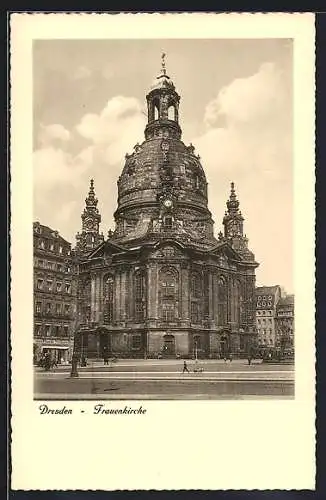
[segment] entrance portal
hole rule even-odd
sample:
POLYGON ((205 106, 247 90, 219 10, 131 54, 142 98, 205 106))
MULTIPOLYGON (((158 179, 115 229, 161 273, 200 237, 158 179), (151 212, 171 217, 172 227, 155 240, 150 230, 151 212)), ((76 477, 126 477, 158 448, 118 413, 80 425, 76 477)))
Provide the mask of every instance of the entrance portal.
POLYGON ((221 352, 221 356, 224 357, 229 355, 231 351, 230 334, 229 332, 223 332, 221 335, 220 340, 221 352))
POLYGON ((167 334, 163 336, 164 341, 163 350, 163 355, 166 357, 174 357, 175 355, 175 338, 173 335, 167 334))
POLYGON ((111 356, 112 352, 111 340, 111 336, 109 332, 105 331, 100 333, 99 336, 100 343, 99 348, 99 353, 100 357, 105 358, 111 356))

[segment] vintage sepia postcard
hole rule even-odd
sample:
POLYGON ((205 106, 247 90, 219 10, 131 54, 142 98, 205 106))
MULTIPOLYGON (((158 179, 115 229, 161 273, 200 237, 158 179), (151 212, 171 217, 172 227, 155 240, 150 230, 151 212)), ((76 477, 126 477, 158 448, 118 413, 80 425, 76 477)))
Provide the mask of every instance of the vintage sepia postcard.
POLYGON ((315 433, 314 216, 314 16, 310 14, 20 14, 11 14, 11 246, 12 458, 12 488, 25 490, 244 489, 315 489, 315 433))

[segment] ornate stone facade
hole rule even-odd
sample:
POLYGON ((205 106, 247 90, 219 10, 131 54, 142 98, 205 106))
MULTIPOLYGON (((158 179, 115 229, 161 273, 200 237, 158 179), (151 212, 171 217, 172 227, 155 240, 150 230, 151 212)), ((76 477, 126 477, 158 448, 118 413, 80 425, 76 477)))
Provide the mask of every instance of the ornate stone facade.
MULTIPOLYGON (((258 265, 248 247, 248 241, 243 232, 243 221, 233 183, 224 221, 224 234, 220 233, 217 240, 214 236, 214 222, 208 207, 206 176, 193 145, 186 146, 182 141, 179 120, 179 96, 163 65, 161 73, 147 96, 148 120, 145 130, 145 141, 141 144, 136 144, 132 155, 126 155, 125 164, 118 181, 118 205, 114 215, 116 228, 102 243, 98 228, 99 214, 95 211, 90 215, 87 206, 83 215, 83 237, 78 236, 79 279, 77 303, 78 309, 78 326, 75 345, 76 351, 90 357, 116 356, 121 357, 142 357, 171 356, 192 357, 196 351, 199 357, 217 357, 232 353, 236 355, 247 352, 248 346, 256 338, 255 317, 255 269, 258 265), (88 225, 93 230, 88 245, 81 245, 81 240, 85 241, 88 225)), ((93 183, 90 192, 95 200, 93 183)))

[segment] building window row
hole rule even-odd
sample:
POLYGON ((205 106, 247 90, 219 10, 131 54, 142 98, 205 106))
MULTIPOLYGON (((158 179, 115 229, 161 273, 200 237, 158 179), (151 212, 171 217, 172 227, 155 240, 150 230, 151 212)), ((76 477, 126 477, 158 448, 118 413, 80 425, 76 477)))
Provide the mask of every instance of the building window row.
POLYGON ((272 311, 257 311, 257 315, 263 315, 261 316, 268 315, 272 315, 272 311))
POLYGON ((35 336, 56 337, 68 337, 69 335, 69 326, 67 325, 62 326, 60 325, 47 325, 35 324, 34 327, 34 334, 35 336))
POLYGON ((46 250, 57 253, 61 255, 70 255, 71 253, 70 248, 67 249, 67 248, 59 244, 55 243, 50 240, 47 240, 39 239, 38 244, 38 248, 43 249, 41 250, 46 250))
POLYGON ((54 291, 59 293, 63 292, 69 294, 71 294, 71 283, 65 282, 65 283, 57 281, 46 279, 38 278, 36 282, 36 286, 37 290, 44 291, 48 291, 50 292, 54 291))
POLYGON ((56 303, 50 302, 45 302, 37 301, 35 304, 35 313, 38 314, 47 314, 66 315, 64 316, 70 315, 72 311, 72 307, 71 304, 56 303))
POLYGON ((35 259, 35 265, 40 268, 44 269, 48 269, 54 271, 62 272, 67 273, 71 273, 72 269, 70 265, 63 264, 61 263, 53 262, 42 259, 35 259))
POLYGON ((262 318, 263 319, 258 318, 257 321, 258 324, 265 324, 267 323, 272 324, 272 319, 270 318, 266 318, 268 319, 262 318))
POLYGON ((271 301, 265 302, 267 301, 262 301, 262 302, 258 300, 257 303, 257 307, 272 307, 272 303, 271 301))

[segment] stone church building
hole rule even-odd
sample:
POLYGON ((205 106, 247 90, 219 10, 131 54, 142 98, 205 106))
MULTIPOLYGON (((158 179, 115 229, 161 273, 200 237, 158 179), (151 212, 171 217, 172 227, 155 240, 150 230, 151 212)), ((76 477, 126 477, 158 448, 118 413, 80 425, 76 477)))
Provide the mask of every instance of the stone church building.
POLYGON ((233 182, 223 221, 224 231, 214 238, 214 222, 208 207, 206 175, 192 144, 186 146, 181 139, 182 133, 179 122, 179 109, 180 97, 166 71, 163 59, 161 72, 147 96, 148 122, 145 129, 145 141, 135 146, 132 154, 125 157, 125 164, 118 181, 118 205, 114 214, 115 228, 105 241, 99 231, 100 217, 92 179, 82 218, 82 232, 77 235, 76 253, 79 265, 75 351, 90 358, 107 356, 127 357, 191 357, 214 358, 232 353, 236 356, 246 353, 256 338, 255 315, 255 269, 258 265, 253 254, 248 248, 248 241, 243 231, 244 219, 240 211, 233 182))

